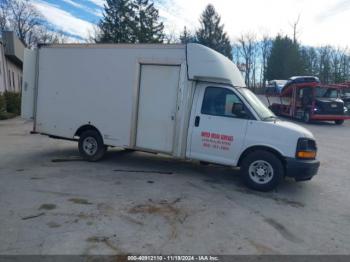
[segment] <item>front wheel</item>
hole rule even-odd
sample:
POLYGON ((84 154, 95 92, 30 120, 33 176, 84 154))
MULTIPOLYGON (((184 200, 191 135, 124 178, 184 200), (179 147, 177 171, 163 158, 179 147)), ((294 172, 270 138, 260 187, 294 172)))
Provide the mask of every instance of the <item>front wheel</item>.
POLYGON ((335 120, 335 124, 338 125, 342 125, 344 122, 344 120, 335 120))
POLYGON ((241 170, 244 182, 249 187, 256 190, 261 191, 269 191, 277 187, 280 182, 284 176, 284 168, 282 163, 280 159, 272 153, 267 151, 261 150, 257 150, 247 155, 243 160, 241 166, 241 170))
POLYGON ((98 161, 98 160, 102 159, 107 149, 108 148, 104 145, 103 140, 101 136, 97 131, 93 130, 90 130, 83 132, 79 139, 79 143, 78 144, 80 155, 86 160, 92 162, 98 161))

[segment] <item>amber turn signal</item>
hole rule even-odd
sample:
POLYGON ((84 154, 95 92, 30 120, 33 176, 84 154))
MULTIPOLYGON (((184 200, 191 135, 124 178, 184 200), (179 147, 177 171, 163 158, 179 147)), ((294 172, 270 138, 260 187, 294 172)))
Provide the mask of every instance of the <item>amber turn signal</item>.
POLYGON ((298 158, 307 159, 315 159, 316 157, 316 152, 314 151, 299 151, 298 153, 297 151, 297 156, 298 158))

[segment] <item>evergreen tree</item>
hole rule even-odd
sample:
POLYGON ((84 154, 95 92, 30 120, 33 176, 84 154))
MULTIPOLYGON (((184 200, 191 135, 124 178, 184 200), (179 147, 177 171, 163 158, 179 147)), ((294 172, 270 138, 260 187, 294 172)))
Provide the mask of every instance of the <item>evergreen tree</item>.
POLYGON ((232 60, 232 46, 226 32, 224 32, 224 25, 221 24, 221 18, 215 9, 213 5, 209 4, 203 12, 200 19, 201 28, 197 30, 196 35, 198 43, 202 44, 211 48, 221 53, 227 57, 232 60))
POLYGON ((197 41, 196 37, 191 32, 187 30, 187 27, 184 27, 184 29, 180 36, 180 40, 182 44, 192 43, 196 43, 197 41))
POLYGON ((270 80, 275 79, 287 79, 292 76, 299 75, 303 75, 305 72, 305 66, 302 59, 299 44, 288 37, 287 36, 283 37, 280 35, 278 35, 273 42, 270 55, 268 56, 266 75, 266 79, 270 80))
POLYGON ((135 42, 135 38, 133 33, 135 27, 135 23, 134 19, 135 15, 134 9, 131 0, 106 0, 106 4, 104 6, 104 12, 103 17, 99 23, 100 34, 96 42, 109 43, 131 43, 135 42))
POLYGON ((150 3, 149 0, 135 0, 133 4, 135 11, 135 27, 134 29, 135 39, 137 43, 162 43, 164 40, 164 26, 162 22, 159 22, 159 11, 154 7, 154 3, 150 3))

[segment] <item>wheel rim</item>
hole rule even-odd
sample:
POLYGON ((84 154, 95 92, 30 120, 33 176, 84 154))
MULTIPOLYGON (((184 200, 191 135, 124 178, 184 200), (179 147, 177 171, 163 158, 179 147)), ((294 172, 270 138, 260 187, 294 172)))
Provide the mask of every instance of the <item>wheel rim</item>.
POLYGON ((86 154, 90 156, 92 156, 96 154, 98 148, 98 144, 95 138, 93 137, 86 137, 83 142, 83 149, 86 154))
POLYGON ((268 183, 272 180, 274 175, 274 171, 270 163, 267 162, 263 160, 258 160, 254 162, 249 166, 249 176, 255 183, 260 184, 264 184, 268 183))

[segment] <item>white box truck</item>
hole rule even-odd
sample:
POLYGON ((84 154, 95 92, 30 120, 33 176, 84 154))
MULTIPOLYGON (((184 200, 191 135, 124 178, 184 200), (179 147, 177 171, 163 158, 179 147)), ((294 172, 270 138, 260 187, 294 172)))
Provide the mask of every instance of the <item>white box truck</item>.
POLYGON ((109 45, 71 44, 57 45, 41 45, 36 50, 25 50, 24 79, 22 96, 22 116, 27 119, 34 119, 34 132, 47 135, 54 138, 78 141, 79 151, 83 158, 89 161, 96 161, 102 158, 108 146, 150 152, 167 154, 176 158, 196 160, 230 166, 240 167, 242 175, 248 186, 258 190, 271 190, 286 176, 294 177, 298 181, 311 179, 318 172, 319 162, 316 158, 316 143, 314 137, 307 129, 292 123, 279 120, 255 95, 246 88, 240 72, 230 60, 213 50, 198 44, 178 45, 109 45))

